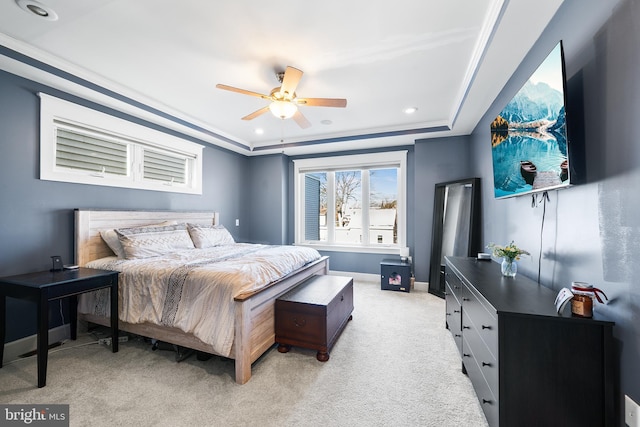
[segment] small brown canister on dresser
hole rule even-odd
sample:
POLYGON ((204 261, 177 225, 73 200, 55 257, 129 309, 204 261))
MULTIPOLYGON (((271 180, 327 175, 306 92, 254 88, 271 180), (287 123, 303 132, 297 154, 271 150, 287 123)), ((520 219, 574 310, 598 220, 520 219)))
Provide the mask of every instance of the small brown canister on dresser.
POLYGON ((572 313, 577 316, 590 318, 593 317, 593 311, 594 297, 598 302, 603 303, 603 301, 599 294, 602 294, 606 301, 608 299, 603 291, 585 282, 580 282, 574 281, 572 284, 571 290, 574 295, 571 301, 572 313))
POLYGON ((593 315, 593 301, 592 297, 585 295, 579 294, 575 294, 571 300, 571 304, 572 314, 582 317, 586 317, 591 318, 593 315))

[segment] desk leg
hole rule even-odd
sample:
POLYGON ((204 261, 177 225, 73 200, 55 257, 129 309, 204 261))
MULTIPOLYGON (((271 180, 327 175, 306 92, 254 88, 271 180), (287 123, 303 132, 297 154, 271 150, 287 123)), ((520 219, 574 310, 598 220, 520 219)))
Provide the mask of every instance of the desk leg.
POLYGON ((77 307, 78 299, 77 295, 73 295, 69 297, 69 303, 70 325, 70 336, 71 340, 77 340, 77 307))
POLYGON ((2 368, 3 364, 4 347, 5 343, 6 333, 6 296, 2 295, 0 298, 0 368, 2 368))
POLYGON ((37 359, 38 381, 38 388, 43 388, 46 384, 47 361, 48 353, 48 324, 49 306, 47 294, 41 291, 40 293, 37 310, 37 359))
POLYGON ((111 311, 111 320, 112 342, 112 353, 118 352, 119 340, 119 333, 118 320, 119 316, 118 303, 118 276, 116 275, 112 280, 110 291, 110 295, 111 299, 110 303, 111 311))

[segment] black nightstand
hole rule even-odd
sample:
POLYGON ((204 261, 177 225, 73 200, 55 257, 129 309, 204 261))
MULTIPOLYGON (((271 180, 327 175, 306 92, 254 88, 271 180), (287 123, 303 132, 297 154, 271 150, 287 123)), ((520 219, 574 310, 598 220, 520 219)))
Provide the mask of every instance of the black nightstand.
POLYGON ((385 259, 380 263, 381 267, 381 290, 393 290, 397 291, 410 292, 411 282, 411 264, 399 260, 385 259))
POLYGON ((6 333, 6 296, 36 302, 37 306, 37 347, 38 387, 44 387, 46 383, 46 378, 48 347, 48 337, 49 301, 69 297, 70 301, 70 317, 71 339, 75 340, 77 336, 77 295, 86 292, 104 288, 110 288, 112 345, 112 352, 118 352, 118 272, 83 268, 73 270, 47 271, 4 277, 0 278, 0 318, 2 322, 0 329, 0 367, 1 369, 4 352, 4 344, 6 333))

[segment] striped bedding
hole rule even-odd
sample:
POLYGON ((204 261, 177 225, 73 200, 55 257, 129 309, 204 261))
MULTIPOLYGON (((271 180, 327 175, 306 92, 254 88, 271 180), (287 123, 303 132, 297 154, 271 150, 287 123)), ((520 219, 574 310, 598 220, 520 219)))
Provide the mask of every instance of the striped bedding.
MULTIPOLYGON (((274 246, 237 243, 205 249, 187 249, 156 257, 129 260, 115 257, 108 257, 90 262, 85 267, 119 271, 119 319, 129 323, 148 323, 173 327, 194 335, 204 342, 212 346, 218 354, 229 357, 234 338, 234 298, 260 289, 313 261, 319 259, 320 255, 315 249, 295 246, 274 246)), ((107 289, 80 295, 78 312, 108 317, 110 307, 107 289)))

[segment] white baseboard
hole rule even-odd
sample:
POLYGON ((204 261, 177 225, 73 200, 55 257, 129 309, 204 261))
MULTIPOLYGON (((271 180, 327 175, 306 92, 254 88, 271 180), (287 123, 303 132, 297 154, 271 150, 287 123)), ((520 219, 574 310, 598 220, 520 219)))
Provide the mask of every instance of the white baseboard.
POLYGON ((351 277, 355 280, 359 281, 372 282, 380 282, 380 275, 376 274, 361 273, 355 272, 338 271, 330 270, 329 273, 330 275, 345 276, 351 277))
MULTIPOLYGON (((354 280, 369 282, 380 284, 380 274, 375 274, 352 272, 338 271, 330 270, 329 273, 331 275, 337 275, 353 277, 354 280)), ((428 291, 428 282, 422 282, 414 281, 414 289, 422 291, 428 291)))
MULTIPOLYGON (((37 350, 37 335, 34 335, 22 338, 5 344, 4 348, 3 365, 18 358, 22 355, 37 350)), ((70 324, 66 324, 61 326, 50 329, 48 339, 50 344, 65 340, 70 338, 70 324)))

